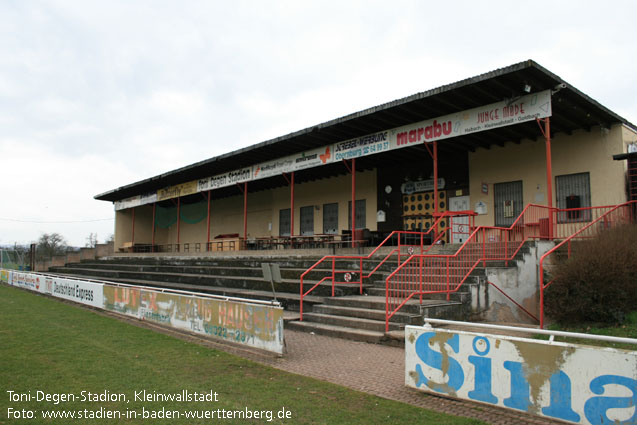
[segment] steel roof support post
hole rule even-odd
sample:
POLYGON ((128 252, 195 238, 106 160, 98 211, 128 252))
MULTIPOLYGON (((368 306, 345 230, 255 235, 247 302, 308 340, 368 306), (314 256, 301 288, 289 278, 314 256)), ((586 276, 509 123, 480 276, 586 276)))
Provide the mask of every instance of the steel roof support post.
POLYGON ((134 244, 135 232, 135 207, 133 207, 132 210, 132 225, 131 244, 131 252, 132 252, 134 244))
POLYGON ((291 172, 291 178, 290 183, 291 191, 290 212, 290 237, 294 236, 294 205, 295 195, 294 191, 295 183, 295 171, 291 172))
POLYGON ((547 184, 547 204, 549 211, 548 219, 549 223, 548 230, 548 238, 553 240, 553 225, 554 217, 553 219, 554 211, 553 206, 552 183, 552 163, 551 146, 550 123, 550 118, 548 117, 542 119, 536 119, 545 138, 547 184), (544 122, 544 128, 542 128, 541 122, 544 122))
POLYGON ((210 220, 211 216, 210 211, 211 213, 211 190, 208 191, 207 202, 207 234, 206 251, 208 251, 208 249, 210 242, 210 235, 211 225, 210 220))
POLYGON ((549 208, 549 239, 553 239, 553 206, 552 183, 552 161, 551 146, 550 123, 550 118, 546 116, 545 121, 546 154, 547 182, 547 204, 549 208))
POLYGON ((179 249, 180 239, 180 197, 178 197, 177 200, 177 249, 179 249))
POLYGON ((155 246, 155 229, 156 209, 156 202, 154 202, 153 205, 153 209, 152 228, 152 235, 151 248, 151 252, 154 252, 155 246))
POLYGON ((247 192, 248 194, 247 182, 244 182, 243 190, 244 198, 244 244, 246 243, 247 239, 247 192))
POLYGON ((351 220, 352 225, 351 228, 351 247, 354 248, 355 246, 355 236, 356 230, 355 232, 356 226, 355 218, 356 212, 355 202, 356 196, 356 177, 355 158, 353 158, 351 167, 352 181, 352 197, 351 220))

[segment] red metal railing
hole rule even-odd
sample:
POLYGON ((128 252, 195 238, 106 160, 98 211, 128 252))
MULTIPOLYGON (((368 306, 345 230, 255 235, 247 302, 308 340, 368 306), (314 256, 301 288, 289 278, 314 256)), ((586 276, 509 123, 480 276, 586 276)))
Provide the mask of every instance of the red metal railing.
POLYGON ((475 229, 455 254, 443 255, 413 255, 401 264, 386 280, 386 331, 391 317, 414 296, 419 295, 421 303, 423 294, 445 293, 449 299, 451 293, 458 291, 473 271, 482 262, 484 267, 487 261, 511 261, 528 239, 562 239, 567 238, 616 207, 612 206, 570 209, 561 209, 529 204, 510 227, 481 226, 475 229))
POLYGON ((544 274, 545 268, 545 262, 552 257, 559 251, 566 248, 567 259, 571 256, 573 247, 572 242, 574 241, 594 238, 604 231, 617 226, 632 223, 635 219, 633 212, 637 206, 637 201, 633 201, 612 207, 603 207, 595 211, 598 212, 605 211, 599 215, 556 245, 542 256, 539 263, 540 301, 540 328, 544 327, 544 290, 554 282, 554 279, 546 283, 544 274))
POLYGON ((394 231, 381 242, 372 252, 365 256, 329 255, 323 257, 302 274, 300 278, 300 320, 303 321, 303 299, 324 282, 331 281, 332 285, 331 295, 334 296, 336 284, 359 284, 360 293, 363 294, 363 280, 369 278, 394 256, 396 256, 397 265, 401 265, 401 259, 407 254, 410 258, 418 249, 421 256, 427 253, 444 236, 446 232, 438 232, 439 224, 448 218, 453 221, 453 217, 469 216, 469 227, 473 228, 475 212, 470 211, 447 211, 442 213, 426 232, 402 231, 394 231), (322 278, 306 291, 304 291, 304 283, 308 274, 315 270, 321 265, 331 262, 330 273, 322 278), (380 253, 381 248, 395 243, 395 248, 391 249, 379 262, 373 269, 366 274, 363 267, 363 261, 373 259, 373 257, 380 253), (337 270, 336 261, 357 261, 359 265, 354 269, 350 268, 341 270, 337 270))

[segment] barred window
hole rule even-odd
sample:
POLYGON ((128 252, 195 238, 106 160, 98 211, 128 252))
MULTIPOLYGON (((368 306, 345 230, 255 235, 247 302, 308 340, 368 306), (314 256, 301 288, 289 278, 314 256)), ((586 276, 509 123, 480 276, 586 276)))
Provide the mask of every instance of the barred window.
POLYGON ((558 213, 558 223, 583 222, 591 220, 591 210, 590 179, 590 175, 587 171, 586 173, 581 173, 558 176, 556 176, 556 190, 557 206, 560 210, 558 213))

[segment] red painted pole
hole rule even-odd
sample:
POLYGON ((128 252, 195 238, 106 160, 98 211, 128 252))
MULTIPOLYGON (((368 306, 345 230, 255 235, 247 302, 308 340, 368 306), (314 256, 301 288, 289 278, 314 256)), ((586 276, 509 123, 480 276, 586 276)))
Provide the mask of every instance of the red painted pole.
POLYGON ((132 210, 132 226, 131 245, 131 252, 132 250, 134 245, 135 231, 135 207, 133 207, 132 210))
POLYGON ((356 226, 355 219, 355 215, 356 207, 355 209, 356 189, 355 187, 356 183, 356 179, 355 158, 353 158, 352 161, 351 174, 352 172, 352 193, 351 224, 352 222, 351 231, 351 247, 353 248, 355 245, 355 233, 356 226))
POLYGON ((179 251, 180 237, 180 197, 178 197, 177 204, 177 248, 179 251))
POLYGON ((210 213, 211 209, 211 190, 208 191, 207 208, 207 234, 206 251, 208 251, 208 249, 210 242, 211 225, 210 221, 211 215, 210 213))
POLYGON ((550 124, 550 120, 548 116, 544 120, 545 126, 545 130, 544 130, 546 142, 546 161, 547 183, 547 205, 549 209, 549 239, 553 239, 553 218, 552 211, 553 213, 552 184, 552 160, 551 147, 550 124))
POLYGON ((151 252, 154 252, 155 242, 155 225, 156 207, 156 203, 157 202, 153 203, 153 210, 152 229, 152 237, 151 248, 151 252))
POLYGON ((247 238, 247 187, 247 182, 245 182, 244 185, 244 191, 243 189, 244 195, 244 243, 246 242, 247 238))
POLYGON ((295 179, 295 174, 293 171, 291 174, 291 179, 290 184, 291 188, 290 215, 291 220, 290 221, 290 237, 294 236, 294 203, 295 197, 294 190, 295 182, 294 177, 295 179))
MULTIPOLYGON (((434 197, 435 201, 434 210, 437 214, 439 210, 438 193, 438 162, 437 145, 437 141, 433 141, 433 160, 434 188, 434 197)), ((438 219, 437 215, 435 218, 438 219)))

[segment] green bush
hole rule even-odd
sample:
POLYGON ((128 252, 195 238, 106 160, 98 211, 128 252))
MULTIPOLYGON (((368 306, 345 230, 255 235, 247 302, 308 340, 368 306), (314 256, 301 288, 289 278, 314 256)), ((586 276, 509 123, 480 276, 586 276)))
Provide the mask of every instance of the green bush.
POLYGON ((554 280, 545 293, 545 309, 547 316, 563 324, 591 323, 595 322, 619 324, 625 320, 627 314, 637 309, 637 225, 625 225, 602 233, 595 239, 573 243, 573 253, 571 258, 556 266, 553 275, 554 280))

